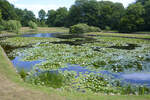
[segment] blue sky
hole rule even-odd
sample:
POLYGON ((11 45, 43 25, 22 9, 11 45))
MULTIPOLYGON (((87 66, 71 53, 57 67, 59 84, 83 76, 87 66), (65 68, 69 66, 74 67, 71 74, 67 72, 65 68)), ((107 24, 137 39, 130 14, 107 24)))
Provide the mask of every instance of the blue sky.
MULTIPOLYGON (((32 11, 34 12, 37 17, 38 15, 38 11, 41 9, 45 9, 43 10, 47 11, 51 9, 56 9, 60 7, 64 7, 64 6, 68 8, 76 1, 74 0, 8 0, 9 2, 15 5, 15 7, 17 7, 23 9, 27 8, 27 9, 32 11)), ((126 8, 128 5, 129 4, 133 2, 135 2, 135 0, 102 0, 104 1, 108 1, 119 2, 123 3, 123 4, 126 8)), ((97 0, 99 1, 101 0, 97 0)))

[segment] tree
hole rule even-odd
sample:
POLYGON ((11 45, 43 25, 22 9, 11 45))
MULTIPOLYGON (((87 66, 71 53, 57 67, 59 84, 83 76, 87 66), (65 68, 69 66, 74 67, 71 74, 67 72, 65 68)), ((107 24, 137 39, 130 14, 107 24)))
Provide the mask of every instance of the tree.
POLYGON ((144 18, 145 22, 144 29, 142 30, 148 30, 149 31, 150 30, 149 25, 150 27, 150 0, 146 2, 144 6, 145 10, 145 14, 143 18, 144 18))
POLYGON ((142 3, 135 3, 137 4, 133 4, 128 7, 126 11, 126 15, 123 17, 122 18, 120 22, 120 30, 118 31, 123 32, 133 32, 138 31, 142 28, 141 27, 144 23, 144 19, 141 17, 145 14, 145 10, 144 7, 140 4, 142 3))
POLYGON ((0 9, 2 12, 2 17, 4 20, 17 19, 17 16, 15 12, 14 6, 9 3, 8 1, 4 0, 0 0, 0 9))
POLYGON ((68 18, 69 19, 68 22, 68 26, 71 26, 75 24, 82 23, 88 23, 86 24, 96 26, 98 23, 98 19, 97 17, 99 8, 98 4, 96 0, 76 0, 74 5, 72 5, 69 11, 68 18))
POLYGON ((21 22, 23 26, 28 26, 29 21, 31 21, 35 22, 36 20, 34 13, 32 11, 28 11, 26 8, 23 12, 23 16, 22 17, 21 22))
POLYGON ((24 11, 18 8, 15 8, 15 12, 17 15, 17 20, 21 21, 23 19, 24 11))
POLYGON ((110 25, 111 29, 116 30, 120 29, 119 28, 119 24, 121 19, 124 15, 125 14, 125 10, 123 4, 119 3, 113 3, 112 8, 112 12, 110 22, 111 24, 110 25))
POLYGON ((0 9, 0 22, 2 19, 2 13, 0 9))
POLYGON ((148 0, 136 0, 136 3, 142 3, 140 4, 145 5, 147 1, 150 1, 148 0))
POLYGON ((56 10, 49 10, 48 13, 47 17, 48 16, 47 22, 45 22, 49 25, 47 26, 54 26, 59 27, 67 25, 66 24, 67 17, 68 13, 67 8, 63 7, 60 7, 60 8, 55 11, 56 10))
POLYGON ((46 12, 42 9, 41 9, 38 14, 41 21, 45 20, 46 14, 46 12))
POLYGON ((47 16, 48 18, 46 24, 47 22, 48 26, 54 26, 54 21, 56 17, 56 11, 54 10, 49 10, 47 16))
POLYGON ((59 7, 61 8, 57 9, 56 13, 56 17, 54 21, 54 25, 58 27, 65 26, 66 24, 66 20, 68 13, 67 8, 65 7, 59 7))

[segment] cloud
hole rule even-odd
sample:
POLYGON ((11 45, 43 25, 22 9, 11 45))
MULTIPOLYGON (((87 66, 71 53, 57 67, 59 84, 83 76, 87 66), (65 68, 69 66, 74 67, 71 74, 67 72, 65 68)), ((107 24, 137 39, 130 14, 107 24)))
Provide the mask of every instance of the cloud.
POLYGON ((14 3, 18 1, 19 0, 8 0, 9 2, 14 4, 14 3))
POLYGON ((48 10, 53 9, 55 10, 59 8, 61 6, 57 5, 47 5, 33 4, 28 5, 30 4, 26 5, 22 4, 15 4, 16 7, 23 9, 27 9, 33 11, 35 14, 37 18, 38 16, 38 12, 42 9, 44 9, 47 13, 48 10))
MULTIPOLYGON (((19 4, 16 2, 20 0, 7 0, 12 3, 17 7, 22 9, 26 9, 25 8, 29 10, 33 11, 37 18, 38 16, 38 14, 39 10, 44 9, 47 13, 48 10, 53 9, 55 10, 59 8, 60 7, 64 7, 64 6, 68 8, 71 6, 71 3, 72 5, 75 0, 71 0, 73 1, 70 3, 66 3, 69 1, 65 0, 67 1, 64 0, 64 1, 63 5, 62 3, 58 4, 60 3, 49 3, 45 5, 46 4, 40 4, 40 2, 36 2, 36 5, 35 3, 33 4, 34 3, 28 4, 22 4, 24 3, 19 4)), ((127 5, 136 1, 134 0, 102 0, 104 1, 121 2, 119 3, 122 3, 125 7, 129 6, 127 5)), ((97 0, 100 1, 101 1, 101 0, 97 0)))

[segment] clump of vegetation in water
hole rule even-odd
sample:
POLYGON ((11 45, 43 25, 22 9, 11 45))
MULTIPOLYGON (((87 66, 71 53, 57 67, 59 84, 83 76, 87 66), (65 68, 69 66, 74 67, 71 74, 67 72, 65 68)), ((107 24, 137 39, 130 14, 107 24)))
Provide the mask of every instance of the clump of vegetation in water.
POLYGON ((70 34, 81 34, 89 32, 99 32, 102 30, 100 28, 92 26, 88 26, 87 24, 76 24, 78 25, 71 26, 70 29, 70 34))
POLYGON ((46 86, 55 88, 59 88, 63 86, 64 82, 65 79, 63 75, 55 73, 45 72, 41 73, 38 74, 37 72, 37 75, 34 76, 33 74, 32 78, 31 76, 28 81, 32 83, 32 84, 46 86))
POLYGON ((44 72, 40 72, 34 73, 30 75, 26 78, 26 82, 31 83, 36 85, 47 86, 47 87, 60 88, 68 84, 70 84, 71 80, 74 76, 73 74, 69 73, 64 74, 56 71, 46 71, 44 72))
POLYGON ((18 74, 19 74, 21 78, 25 81, 27 76, 28 76, 27 72, 23 69, 19 70, 18 74))

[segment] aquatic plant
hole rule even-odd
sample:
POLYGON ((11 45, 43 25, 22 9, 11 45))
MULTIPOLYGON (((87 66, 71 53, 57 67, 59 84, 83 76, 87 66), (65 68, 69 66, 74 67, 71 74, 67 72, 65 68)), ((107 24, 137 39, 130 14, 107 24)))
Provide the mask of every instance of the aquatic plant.
POLYGON ((18 73, 23 80, 25 81, 26 78, 28 74, 27 73, 24 69, 20 69, 18 72, 18 73))

